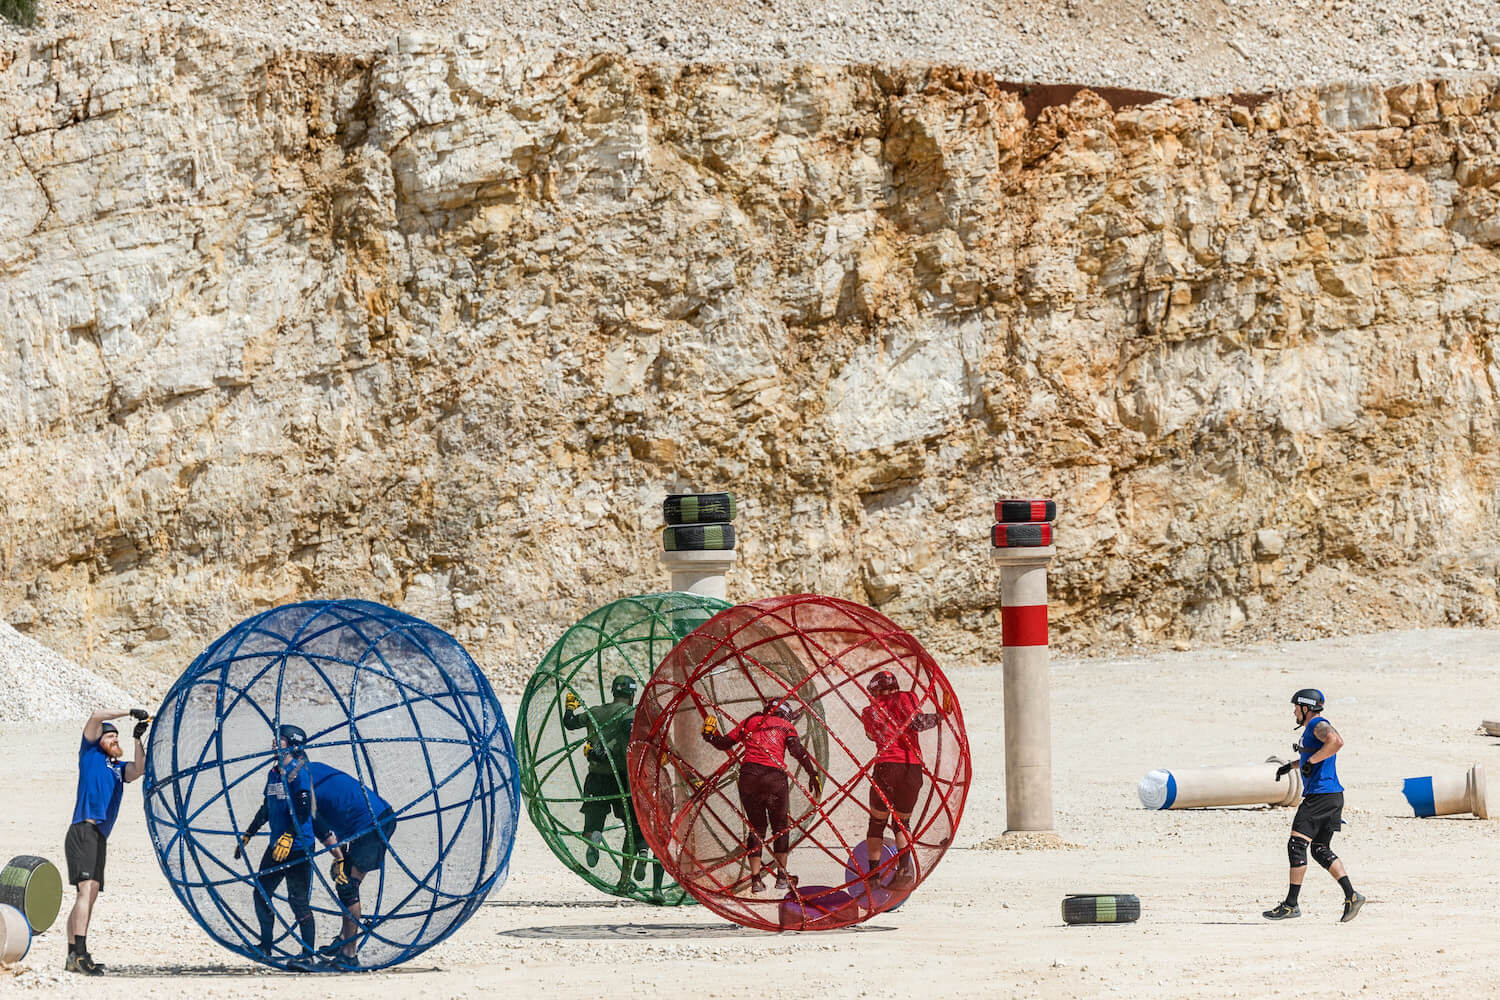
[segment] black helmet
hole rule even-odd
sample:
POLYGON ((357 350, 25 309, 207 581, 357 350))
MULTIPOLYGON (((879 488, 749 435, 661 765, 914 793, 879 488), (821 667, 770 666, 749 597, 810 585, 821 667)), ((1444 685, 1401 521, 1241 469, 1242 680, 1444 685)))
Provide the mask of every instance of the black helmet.
POLYGON ((613 697, 627 696, 633 698, 637 688, 637 681, 632 675, 621 675, 614 678, 611 687, 613 697))
POLYGON ((789 695, 765 700, 764 707, 764 714, 777 716, 786 720, 795 722, 801 717, 801 708, 793 702, 789 695))
POLYGON ((899 690, 899 686, 895 676, 891 671, 883 670, 876 673, 867 684, 867 690, 873 695, 893 693, 899 690))
POLYGON ((279 739, 285 741, 289 749, 300 750, 307 740, 307 735, 303 729, 295 725, 285 724, 279 727, 278 733, 279 739))
POLYGON ((103 736, 107 734, 114 734, 118 736, 118 729, 112 722, 103 722, 101 725, 100 739, 102 740, 103 736))
POLYGON ((1318 712, 1323 709, 1325 701, 1323 693, 1316 689, 1300 689, 1291 698, 1291 704, 1309 708, 1312 712, 1318 712))

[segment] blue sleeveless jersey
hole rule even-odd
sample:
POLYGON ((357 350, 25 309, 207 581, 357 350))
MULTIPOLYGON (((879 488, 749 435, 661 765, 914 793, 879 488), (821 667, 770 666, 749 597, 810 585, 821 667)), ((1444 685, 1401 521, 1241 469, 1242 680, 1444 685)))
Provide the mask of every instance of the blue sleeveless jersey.
POLYGON ((310 815, 306 820, 300 820, 296 817, 293 803, 288 799, 288 788, 293 796, 302 791, 312 792, 312 784, 306 756, 296 755, 289 766, 284 784, 280 765, 273 765, 268 774, 264 791, 272 841, 277 840, 283 833, 293 832, 295 846, 311 853, 316 844, 310 815))
MULTIPOLYGON (((1304 795, 1340 792, 1344 790, 1336 774, 1336 755, 1327 758, 1314 765, 1313 776, 1304 780, 1304 795)), ((1315 738, 1314 731, 1318 723, 1328 721, 1321 716, 1316 716, 1308 722, 1303 731, 1300 741, 1300 763, 1305 764, 1310 756, 1321 750, 1323 743, 1315 738)))

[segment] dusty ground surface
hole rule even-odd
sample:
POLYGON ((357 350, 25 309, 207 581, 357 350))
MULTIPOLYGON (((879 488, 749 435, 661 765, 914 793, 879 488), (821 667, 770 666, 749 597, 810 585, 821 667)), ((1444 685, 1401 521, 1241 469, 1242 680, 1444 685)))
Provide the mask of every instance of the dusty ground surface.
MULTIPOLYGON (((854 932, 776 936, 733 929, 697 907, 666 911, 599 897, 559 865, 524 821, 507 883, 455 937, 396 972, 298 982, 327 996, 463 996, 506 993, 587 998, 624 995, 897 997, 987 995, 1222 997, 1495 995, 1500 955, 1477 930, 1493 919, 1492 885, 1500 851, 1493 824, 1472 818, 1414 820, 1399 792, 1401 779, 1479 762, 1500 770, 1500 741, 1475 734, 1480 720, 1500 713, 1500 631, 1412 631, 1301 643, 1054 663, 1053 719, 1057 826, 1074 849, 1016 853, 977 848, 1004 830, 1000 670, 996 666, 953 671, 973 744, 976 778, 956 846, 906 906, 854 932), (1356 922, 1340 926, 1338 888, 1314 868, 1296 922, 1270 925, 1258 915, 1283 893, 1289 809, 1254 808, 1148 813, 1136 801, 1135 782, 1152 767, 1255 761, 1285 749, 1292 738, 1290 692, 1304 685, 1322 686, 1330 697, 1327 713, 1348 740, 1339 767, 1348 790, 1347 831, 1333 842, 1369 903, 1356 922), (1060 922, 1060 898, 1078 891, 1126 891, 1141 895, 1144 915, 1136 925, 1068 928, 1060 922)), ((151 855, 134 786, 111 845, 108 887, 90 934, 91 947, 134 996, 256 997, 292 986, 284 974, 260 971, 208 942, 174 901, 151 855)), ((74 782, 74 734, 62 728, 0 727, 0 754, 13 763, 0 778, 0 856, 39 852, 59 859, 74 782)), ((4 984, 5 993, 97 995, 98 985, 60 974, 64 940, 60 922, 4 984)))
MULTIPOLYGON (((124 16, 180 16, 298 47, 368 50, 385 46, 399 30, 416 27, 441 33, 500 31, 530 40, 591 50, 627 51, 637 58, 713 62, 755 60, 842 63, 916 61, 956 64, 993 71, 1003 79, 1118 86, 1184 96, 1279 90, 1302 84, 1367 78, 1419 80, 1435 71, 1493 70, 1500 47, 1500 12, 1491 0, 1065 0, 1039 4, 1021 0, 826 0, 534 0, 314 0, 305 4, 279 0, 39 0, 40 29, 76 31, 124 16)), ((19 31, 0 24, 0 40, 19 31)))

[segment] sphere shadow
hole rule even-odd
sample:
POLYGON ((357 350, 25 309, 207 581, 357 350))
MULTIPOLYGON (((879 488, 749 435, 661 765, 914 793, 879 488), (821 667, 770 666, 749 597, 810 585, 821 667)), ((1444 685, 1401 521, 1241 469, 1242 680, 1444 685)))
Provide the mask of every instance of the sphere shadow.
MULTIPOLYGON (((600 940, 621 939, 646 939, 651 940, 779 937, 780 933, 764 931, 733 925, 597 923, 593 924, 537 926, 499 932, 501 936, 530 939, 600 940)), ((895 927, 860 924, 824 931, 783 933, 807 933, 822 936, 894 931, 895 927)))

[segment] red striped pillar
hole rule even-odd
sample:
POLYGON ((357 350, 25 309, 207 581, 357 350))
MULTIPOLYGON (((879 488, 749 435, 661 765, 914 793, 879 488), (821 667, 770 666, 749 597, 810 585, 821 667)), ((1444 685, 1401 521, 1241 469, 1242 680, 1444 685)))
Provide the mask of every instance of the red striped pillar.
POLYGON ((1002 626, 1007 832, 1049 832, 1054 830, 1051 771, 1047 569, 1054 552, 1051 521, 1055 516, 1055 503, 1045 500, 1002 500, 995 505, 997 522, 992 529, 992 556, 1001 568, 1001 622, 1002 626))

